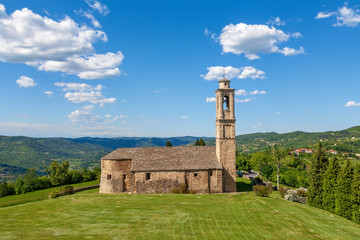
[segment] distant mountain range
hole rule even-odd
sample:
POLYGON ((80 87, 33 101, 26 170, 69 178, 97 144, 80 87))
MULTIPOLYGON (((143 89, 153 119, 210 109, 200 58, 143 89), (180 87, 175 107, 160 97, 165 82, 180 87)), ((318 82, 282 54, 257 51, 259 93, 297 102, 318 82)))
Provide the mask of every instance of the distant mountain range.
MULTIPOLYGON (((343 130, 338 131, 316 132, 305 132, 299 131, 280 134, 273 132, 248 134, 236 136, 237 151, 242 152, 247 152, 249 153, 264 150, 270 145, 275 143, 284 145, 286 147, 295 149, 296 148, 313 148, 320 140, 324 147, 330 150, 331 149, 341 152, 351 152, 360 153, 360 125, 343 130)), ((208 139, 205 141, 207 145, 215 145, 215 139, 208 139)))
MULTIPOLYGON (((44 166, 56 159, 59 161, 69 160, 71 168, 78 168, 99 166, 101 157, 120 147, 146 147, 165 146, 166 142, 170 141, 173 146, 186 145, 192 145, 199 137, 188 136, 184 137, 161 138, 147 137, 149 138, 133 137, 105 138, 93 138, 89 137, 79 138, 35 138, 18 136, 14 137, 6 136, 0 136, 0 181, 9 180, 25 172, 27 168, 33 167, 40 173, 44 173, 44 166)), ((264 150, 270 145, 274 143, 280 143, 289 148, 312 148, 317 142, 321 141, 326 148, 336 150, 340 152, 351 152, 360 153, 360 126, 356 126, 345 130, 338 131, 316 132, 311 133, 299 131, 281 134, 273 132, 240 135, 236 137, 237 147, 238 152, 249 153, 264 150)), ((207 145, 215 145, 215 138, 204 138, 207 145)))
POLYGON ((0 136, 0 181, 5 180, 24 173, 27 168, 34 167, 40 174, 45 173, 44 166, 49 164, 55 159, 61 162, 65 160, 69 160, 71 168, 78 168, 100 166, 100 158, 120 147, 146 147, 165 146, 166 142, 170 141, 173 146, 186 145, 192 142, 196 141, 197 137, 188 136, 184 137, 158 138, 150 137, 129 137, 107 138, 92 138, 88 137, 80 138, 35 138, 19 136, 14 137, 6 136, 0 136))

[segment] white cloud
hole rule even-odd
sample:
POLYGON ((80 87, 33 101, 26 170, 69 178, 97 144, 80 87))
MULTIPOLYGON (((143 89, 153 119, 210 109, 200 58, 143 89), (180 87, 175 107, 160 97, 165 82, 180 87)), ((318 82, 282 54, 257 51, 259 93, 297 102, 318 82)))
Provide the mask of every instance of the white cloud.
POLYGON ((235 98, 235 102, 244 103, 253 101, 256 99, 252 98, 240 99, 235 98))
POLYGON ((16 83, 20 86, 18 87, 30 88, 28 87, 33 87, 37 85, 33 79, 26 76, 21 76, 17 81, 16 79, 16 83))
POLYGON ((109 10, 107 6, 96 0, 85 0, 85 1, 89 6, 90 7, 94 10, 98 11, 101 14, 105 16, 109 13, 109 10))
MULTIPOLYGON (((24 63, 30 66, 37 67, 38 70, 45 71, 57 71, 69 74, 73 74, 83 79, 103 79, 119 76, 121 72, 118 67, 121 64, 124 57, 121 52, 101 54, 94 54, 94 50, 93 43, 100 41, 107 41, 107 37, 105 33, 101 31, 93 29, 85 25, 80 26, 69 17, 63 19, 58 21, 53 20, 48 17, 39 15, 26 8, 16 11, 10 15, 7 15, 4 5, 0 4, 0 61, 4 62, 19 63, 24 63)), ((86 16, 92 20, 95 26, 100 27, 100 25, 89 12, 86 16)), ((100 4, 96 1, 90 4, 96 6, 100 4)))
POLYGON ((97 31, 86 26, 80 26, 70 18, 66 17, 58 22, 47 17, 43 17, 26 8, 16 11, 10 15, 6 15, 5 8, 2 4, 3 11, 0 14, 0 60, 4 62, 22 63, 43 61, 48 60, 58 60, 66 58, 73 55, 81 55, 91 53, 94 49, 92 44, 98 40, 107 41, 106 34, 101 31, 97 31))
POLYGON ((205 27, 204 33, 206 36, 210 36, 210 38, 214 40, 216 42, 218 42, 219 38, 218 40, 217 34, 212 32, 206 28, 205 27))
POLYGON ((112 103, 116 101, 116 98, 107 98, 103 96, 102 92, 100 91, 104 89, 104 87, 103 86, 99 84, 95 86, 83 83, 68 83, 58 82, 53 85, 60 87, 66 92, 64 96, 66 99, 74 103, 81 103, 88 102, 94 104, 99 104, 101 107, 105 105, 104 104, 108 103, 112 103))
POLYGON ((69 120, 74 124, 81 126, 89 126, 106 125, 110 124, 120 119, 122 119, 128 117, 125 115, 121 115, 113 117, 109 114, 106 114, 104 118, 99 115, 96 114, 92 111, 96 108, 92 105, 87 105, 70 113, 68 116, 69 120))
POLYGON ((290 38, 292 36, 291 33, 287 34, 280 30, 279 30, 272 26, 253 24, 255 25, 240 23, 235 25, 234 24, 230 24, 224 27, 220 36, 220 43, 223 48, 223 53, 243 54, 250 60, 258 59, 261 57, 257 54, 280 53, 285 54, 278 46, 281 42, 287 42, 290 38))
POLYGON ((64 61, 47 61, 34 64, 37 65, 38 70, 49 71, 60 71, 65 73, 77 75, 80 79, 103 79, 117 76, 121 74, 121 71, 116 66, 120 65, 124 57, 122 53, 119 50, 117 53, 113 53, 109 52, 105 54, 95 54, 91 56, 87 57, 83 56, 72 56, 68 58, 64 61))
POLYGON ((302 37, 302 34, 299 32, 296 32, 291 34, 293 36, 291 37, 298 38, 302 37))
POLYGON ((215 102, 216 100, 216 98, 214 97, 207 97, 206 100, 206 102, 215 102))
POLYGON ((246 67, 241 68, 241 73, 238 77, 239 79, 243 79, 252 78, 253 80, 256 79, 264 79, 265 77, 265 72, 262 71, 250 66, 246 66, 246 67))
POLYGON ((255 90, 253 91, 252 91, 248 94, 253 95, 262 95, 266 94, 266 91, 261 90, 263 91, 255 90))
POLYGON ((46 91, 43 93, 50 96, 51 95, 53 95, 53 92, 51 91, 46 91))
POLYGON ((88 84, 82 83, 72 83, 56 82, 54 85, 58 87, 64 88, 63 89, 63 91, 84 91, 100 91, 104 89, 104 86, 100 84, 93 86, 88 84))
POLYGON ((355 101, 348 101, 350 102, 346 103, 345 107, 352 107, 357 106, 355 107, 360 107, 360 103, 356 103, 355 101))
POLYGON ((188 119, 190 117, 186 116, 181 116, 181 119, 188 119))
POLYGON ((285 25, 285 21, 281 21, 279 17, 271 17, 267 23, 269 25, 273 25, 280 26, 285 25))
POLYGON ((244 96, 248 95, 247 91, 243 89, 238 89, 240 90, 235 91, 235 95, 240 96, 244 96))
POLYGON ((89 102, 93 104, 98 104, 101 106, 102 106, 106 103, 114 103, 116 100, 116 98, 105 98, 100 91, 92 91, 90 92, 67 92, 64 96, 66 99, 74 103, 78 103, 89 102))
POLYGON ((265 72, 262 71, 250 66, 243 67, 241 68, 237 68, 230 66, 225 67, 219 66, 215 66, 213 67, 209 67, 207 68, 208 72, 206 75, 202 74, 201 77, 206 80, 219 80, 223 78, 224 76, 224 68, 225 70, 225 77, 228 79, 238 78, 241 79, 251 78, 254 79, 260 78, 261 79, 265 78, 265 72))
POLYGON ((89 12, 84 12, 83 15, 84 16, 89 19, 90 19, 94 27, 99 28, 101 28, 101 25, 97 19, 89 12))
POLYGON ((286 56, 291 56, 295 55, 302 54, 305 52, 303 47, 299 47, 301 48, 298 50, 292 48, 286 47, 285 46, 283 50, 281 50, 281 53, 286 56))
POLYGON ((239 76, 240 70, 239 68, 235 68, 231 66, 224 67, 220 66, 215 66, 213 67, 209 67, 207 68, 208 72, 206 75, 201 75, 202 78, 206 80, 219 80, 223 78, 225 73, 225 77, 228 79, 232 79, 239 76))
POLYGON ((319 12, 315 18, 318 19, 328 18, 333 16, 337 16, 336 17, 337 22, 333 24, 334 27, 339 26, 355 27, 359 25, 360 21, 360 13, 359 15, 360 10, 358 9, 354 9, 346 7, 348 6, 343 6, 336 11, 334 12, 319 12))
POLYGON ((319 19, 328 18, 336 14, 336 12, 328 12, 330 13, 324 12, 319 12, 315 18, 315 19, 319 19))
POLYGON ((281 112, 277 112, 275 113, 279 115, 280 113, 281 112))

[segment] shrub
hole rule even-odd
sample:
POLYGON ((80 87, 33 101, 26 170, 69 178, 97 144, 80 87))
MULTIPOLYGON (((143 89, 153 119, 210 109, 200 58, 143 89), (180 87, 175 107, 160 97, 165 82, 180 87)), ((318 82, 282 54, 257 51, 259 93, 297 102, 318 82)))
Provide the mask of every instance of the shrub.
POLYGON ((264 185, 263 180, 259 178, 252 178, 250 179, 252 184, 253 185, 264 185))
POLYGON ((288 189, 285 195, 285 199, 289 201, 298 202, 298 197, 297 192, 296 190, 288 189))
POLYGON ((180 187, 180 193, 184 194, 187 193, 188 188, 186 183, 182 184, 181 183, 179 189, 180 187))
POLYGON ((181 189, 176 187, 171 189, 171 193, 176 194, 180 194, 181 191, 179 190, 181 189))
POLYGON ((279 192, 284 199, 286 193, 288 190, 288 188, 281 186, 280 185, 279 192))
POLYGON ((187 193, 190 194, 196 194, 198 192, 195 190, 188 190, 187 193))
POLYGON ((298 190, 297 188, 297 193, 298 197, 306 197, 307 195, 307 190, 303 188, 299 188, 298 190))
POLYGON ((255 195, 263 197, 265 197, 269 196, 272 192, 272 186, 268 185, 270 186, 264 185, 255 185, 254 184, 253 189, 255 193, 255 195))
POLYGON ((63 195, 68 195, 73 193, 74 191, 74 190, 73 186, 65 186, 63 189, 63 195))
POLYGON ((50 198, 48 199, 56 198, 60 196, 60 192, 56 190, 52 192, 51 192, 48 197, 50 198))

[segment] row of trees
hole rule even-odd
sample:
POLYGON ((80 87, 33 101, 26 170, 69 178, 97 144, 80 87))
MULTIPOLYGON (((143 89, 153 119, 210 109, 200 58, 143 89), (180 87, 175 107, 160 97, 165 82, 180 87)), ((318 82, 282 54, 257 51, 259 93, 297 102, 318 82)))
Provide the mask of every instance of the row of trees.
POLYGON ((360 223, 360 165, 353 167, 349 160, 347 160, 344 166, 340 167, 338 159, 334 158, 330 160, 326 157, 324 149, 320 142, 315 151, 314 158, 312 159, 309 175, 310 186, 308 190, 308 200, 309 205, 323 209, 359 223, 360 223))
POLYGON ((24 176, 18 178, 16 182, 10 183, 4 182, 0 184, 0 197, 11 195, 19 194, 23 194, 34 191, 53 187, 60 186, 60 192, 62 191, 61 186, 68 184, 73 184, 82 182, 91 181, 99 178, 100 172, 100 168, 95 168, 91 170, 86 167, 80 170, 69 170, 69 165, 68 161, 64 161, 60 165, 56 160, 51 163, 49 167, 44 167, 48 175, 46 176, 39 176, 34 168, 28 169, 24 175, 24 176))

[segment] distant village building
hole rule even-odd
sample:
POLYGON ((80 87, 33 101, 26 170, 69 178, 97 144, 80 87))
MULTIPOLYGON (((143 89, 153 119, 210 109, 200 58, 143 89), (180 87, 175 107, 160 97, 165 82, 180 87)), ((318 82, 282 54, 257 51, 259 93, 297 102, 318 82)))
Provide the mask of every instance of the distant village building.
POLYGON ((314 150, 312 149, 307 149, 303 148, 305 149, 296 149, 295 152, 298 156, 299 153, 313 153, 314 150))
POLYGON ((143 193, 168 193, 177 188, 185 186, 190 191, 201 193, 211 193, 232 192, 236 192, 236 159, 235 126, 234 89, 230 89, 230 81, 224 78, 219 83, 219 89, 215 91, 216 95, 216 146, 197 146, 163 147, 125 148, 117 149, 101 159, 101 168, 100 193, 118 193, 122 192, 143 193))

